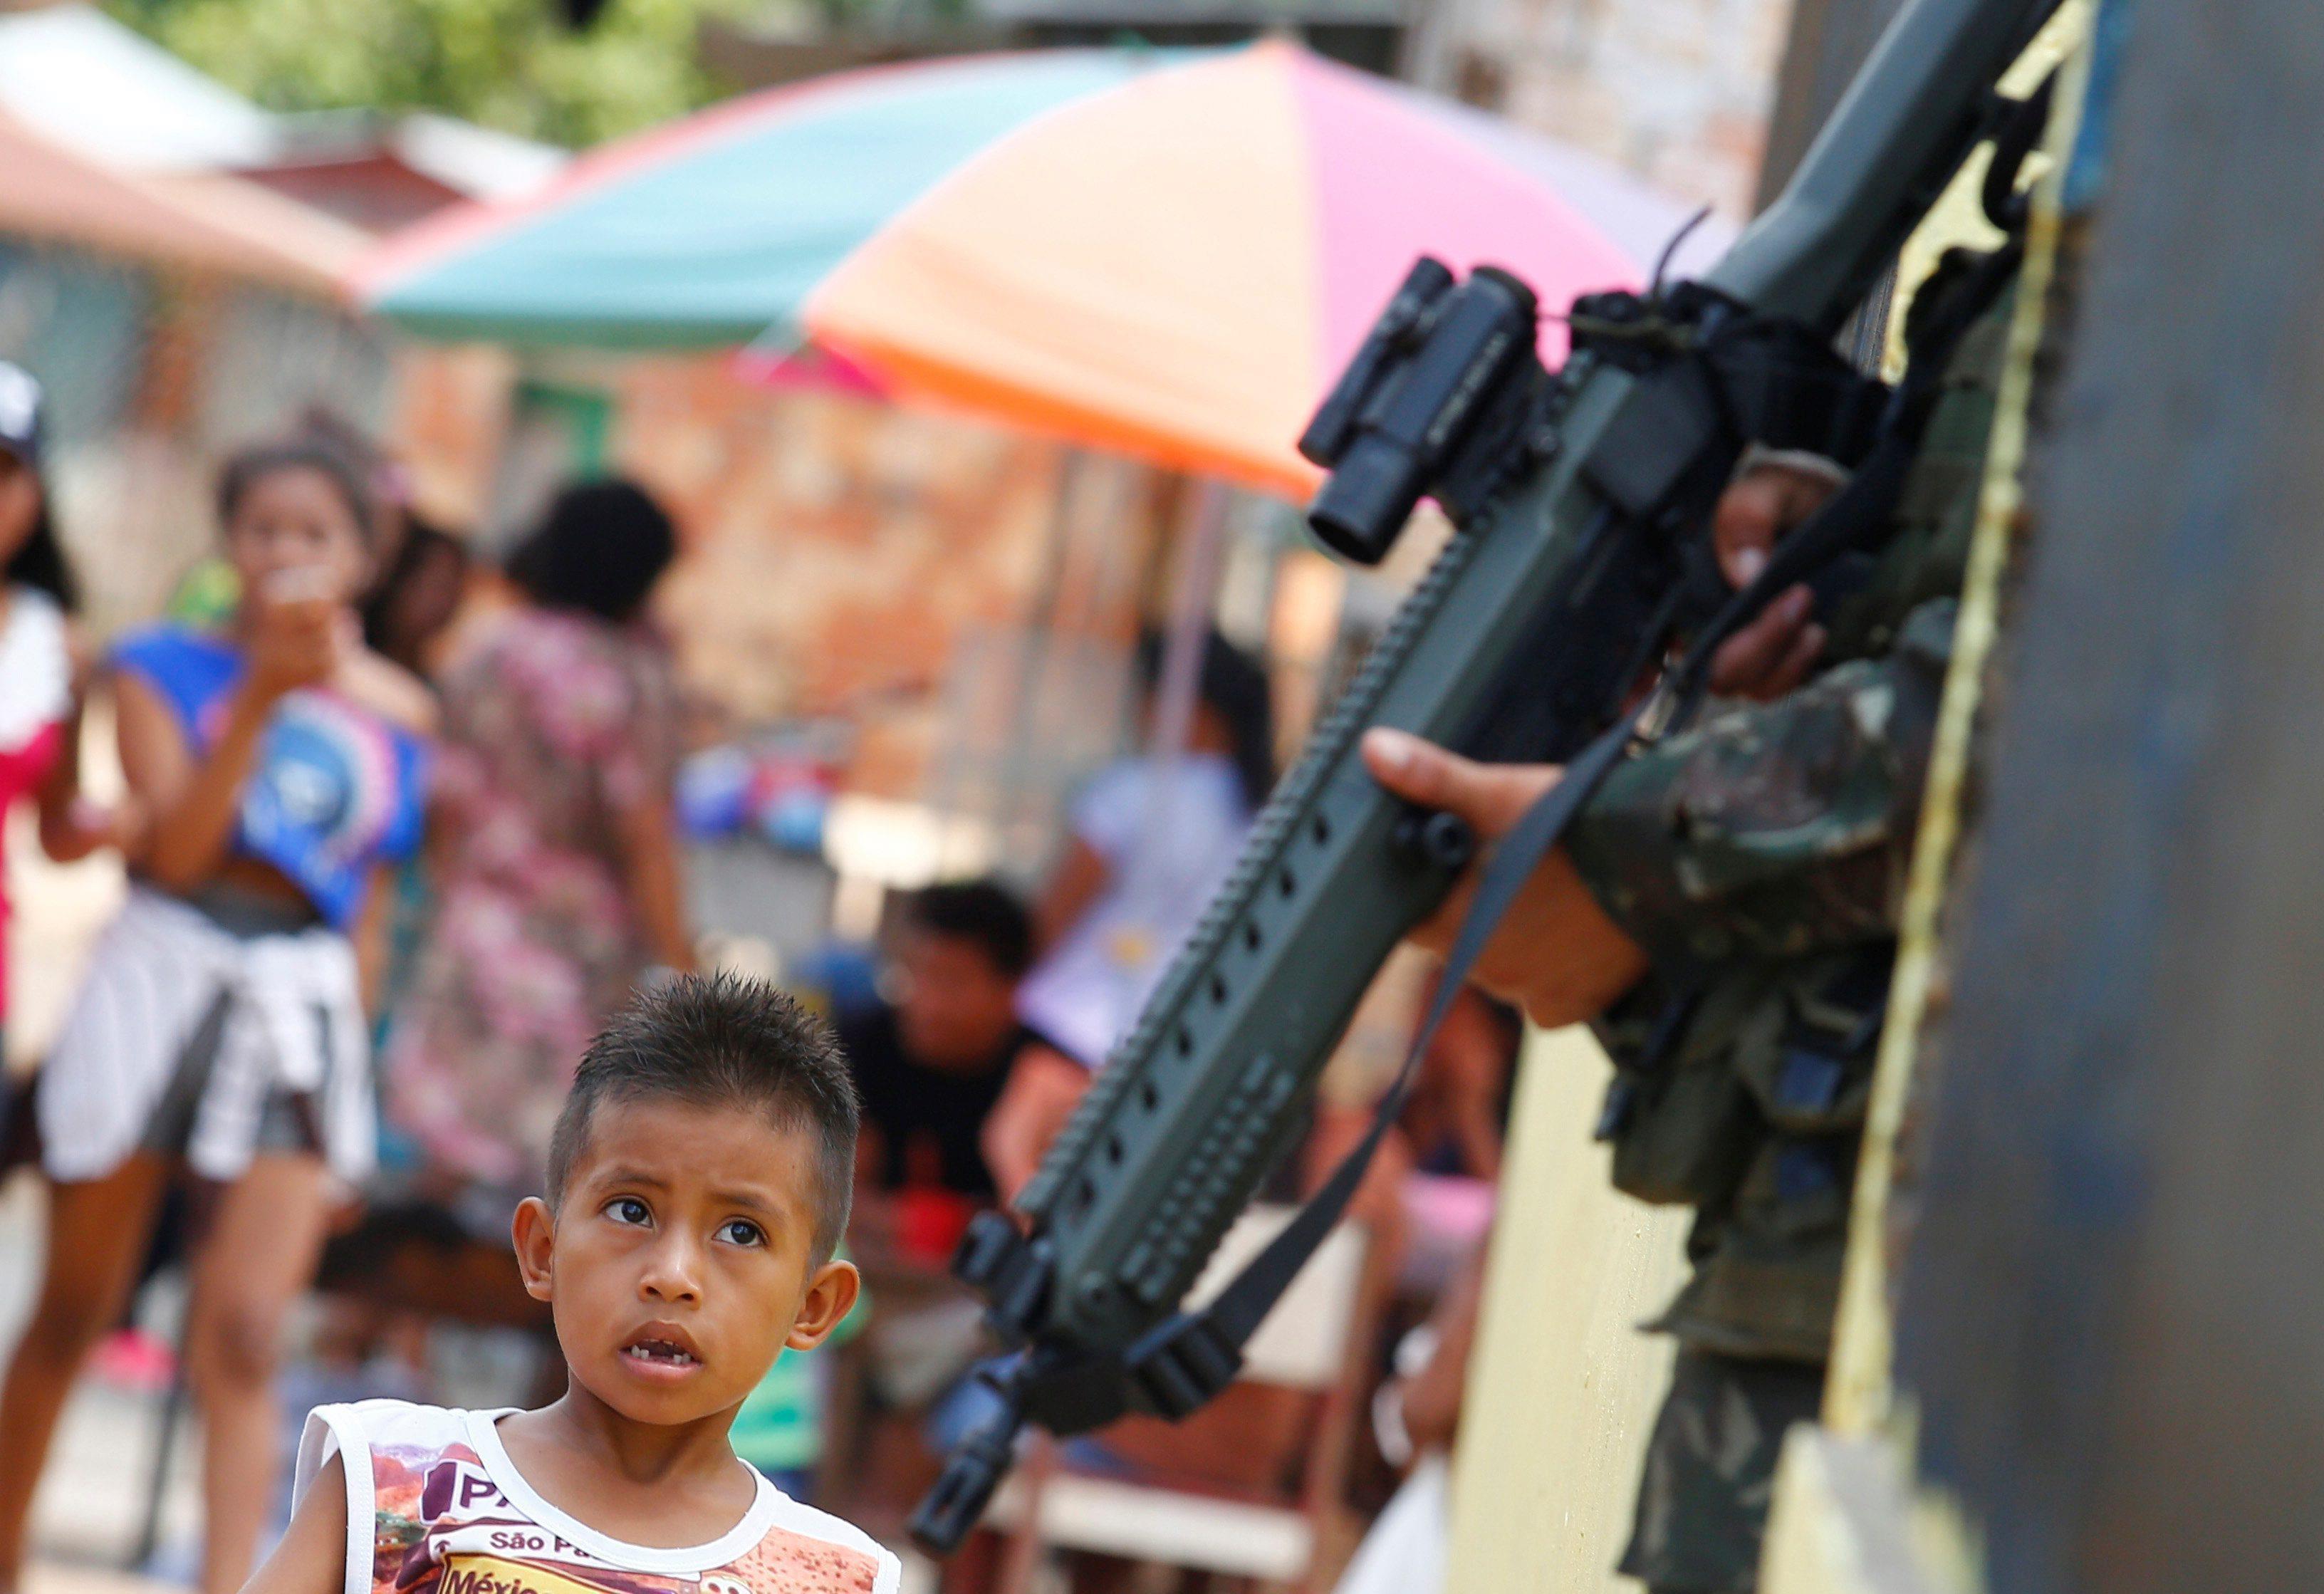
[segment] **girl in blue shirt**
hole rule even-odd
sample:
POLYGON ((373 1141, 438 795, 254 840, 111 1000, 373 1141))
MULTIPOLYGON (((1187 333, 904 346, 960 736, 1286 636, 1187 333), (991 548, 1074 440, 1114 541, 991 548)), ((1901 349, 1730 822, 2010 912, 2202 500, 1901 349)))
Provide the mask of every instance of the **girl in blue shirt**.
POLYGON ((358 1182, 371 1170, 375 1141, 358 949, 371 941, 374 875, 419 841, 431 699, 416 679, 364 648, 353 607, 373 566, 375 516, 361 472, 320 442, 296 439, 244 452, 222 473, 217 506, 242 597, 222 635, 163 625, 126 636, 110 657, 123 771, 143 825, 130 851, 131 897, 104 937, 37 1088, 43 1166, 52 1183, 47 1269, 40 1300, 0 1396, 0 1588, 22 1563, 25 1515, 60 1405, 94 1338, 118 1319, 169 1175, 185 1166, 202 1192, 186 1344, 187 1368, 206 1433, 204 1590, 233 1594, 247 1577, 275 1480, 274 1363, 285 1310, 309 1283, 337 1185, 358 1182))

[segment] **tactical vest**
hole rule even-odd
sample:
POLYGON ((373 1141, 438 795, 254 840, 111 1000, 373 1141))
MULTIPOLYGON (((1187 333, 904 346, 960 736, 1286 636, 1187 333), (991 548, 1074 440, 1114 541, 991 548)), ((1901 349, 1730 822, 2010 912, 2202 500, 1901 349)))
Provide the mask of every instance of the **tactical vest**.
MULTIPOLYGON (((1737 959, 1696 971, 1659 972, 1608 1014, 1597 1027, 1617 1067, 1599 1132, 1611 1146, 1615 1185, 1640 1201, 1698 1209, 1688 1248, 1694 1276, 1655 1326, 1702 1350, 1815 1362, 1828 1355, 1863 1122, 1895 945, 1892 937, 1789 958, 1737 959)), ((1941 681, 1977 507, 2010 315, 2007 294, 1960 343, 1897 512, 1903 526, 1831 614, 1827 675, 1857 661, 1908 657, 1932 684, 1941 681)))

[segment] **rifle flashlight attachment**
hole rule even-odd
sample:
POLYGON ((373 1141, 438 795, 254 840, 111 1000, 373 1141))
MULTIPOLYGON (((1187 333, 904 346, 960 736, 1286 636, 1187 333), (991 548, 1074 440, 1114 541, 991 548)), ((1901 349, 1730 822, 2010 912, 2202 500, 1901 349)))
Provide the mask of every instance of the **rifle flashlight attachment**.
POLYGON ((1298 442, 1303 456, 1333 471, 1309 508, 1309 524, 1321 542, 1352 562, 1372 566, 1387 555, 1421 497, 1437 484, 1485 416, 1498 414, 1514 385, 1529 396, 1537 386, 1509 381, 1535 361, 1538 303, 1528 286, 1499 268, 1481 267, 1457 285, 1446 266, 1425 255, 1416 264, 1298 442))

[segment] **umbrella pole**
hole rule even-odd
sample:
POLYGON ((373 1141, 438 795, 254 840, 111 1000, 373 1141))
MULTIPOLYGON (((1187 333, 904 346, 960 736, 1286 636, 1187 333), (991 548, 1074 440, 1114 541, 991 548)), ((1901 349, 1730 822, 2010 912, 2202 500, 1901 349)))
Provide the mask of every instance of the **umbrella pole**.
POLYGON ((1087 478, 1087 456, 1077 447, 1061 446, 1043 557, 1043 573, 1017 649, 1018 680, 1001 778, 1003 787, 997 809, 1006 827, 1012 829, 1037 816, 1034 794, 1046 789, 1050 770, 1036 766, 1040 757, 1038 726, 1046 677, 1064 613, 1065 588, 1074 535, 1076 498, 1087 478))
POLYGON ((1167 632, 1148 746, 1148 754, 1159 763, 1174 760, 1184 753, 1191 730, 1199 686, 1202 657, 1222 565, 1228 490, 1214 479, 1198 481, 1181 518, 1185 538, 1167 632))
MULTIPOLYGON (((1167 769, 1185 755, 1193 724, 1212 610, 1222 566, 1229 490, 1213 479, 1197 481, 1182 516, 1185 530, 1169 628, 1166 639, 1148 756, 1157 770, 1167 769)), ((1148 781, 1138 855, 1130 869, 1126 889, 1167 889, 1155 879, 1175 824, 1174 805, 1179 783, 1169 778, 1148 781)))

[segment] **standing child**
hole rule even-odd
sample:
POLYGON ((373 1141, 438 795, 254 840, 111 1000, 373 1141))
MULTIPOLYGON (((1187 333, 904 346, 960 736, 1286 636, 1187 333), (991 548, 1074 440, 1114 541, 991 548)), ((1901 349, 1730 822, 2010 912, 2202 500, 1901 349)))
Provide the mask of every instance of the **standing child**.
MULTIPOLYGON (((57 533, 41 469, 44 404, 40 383, 22 367, 0 359, 0 818, 21 798, 36 806, 42 851, 58 862, 71 861, 124 836, 124 825, 91 808, 79 794, 80 655, 71 617, 78 586, 57 533)), ((0 1028, 5 1028, 8 965, 5 943, 10 908, 5 869, 0 869, 0 1028)), ((16 1147, 5 1125, 14 1106, 13 1087, 0 1108, 0 1159, 16 1147)))
POLYGON ((14 1586, 31 1499, 63 1400, 94 1339, 115 1324, 134 1284, 163 1189, 182 1167, 198 1181, 185 1361, 204 1430, 204 1590, 229 1594, 247 1578, 275 1482, 275 1360, 285 1313, 309 1283, 340 1184, 358 1183, 373 1166, 375 1136, 357 963, 374 918, 374 873, 418 839, 429 699, 416 681, 362 646, 352 604, 369 576, 374 516, 364 479, 338 455, 310 441, 286 441, 242 453, 222 473, 217 507, 241 597, 222 635, 164 624, 129 634, 109 655, 124 779, 141 824, 125 846, 132 883, 38 1080, 35 1120, 51 1193, 43 1281, 0 1395, 0 1591, 14 1586))
POLYGON ((853 1266, 833 1258, 850 1206, 858 1106, 844 1063, 826 1027, 767 984, 719 976, 682 979, 632 1001, 588 1047, 551 1141, 547 1192, 517 1208, 513 1240, 527 1290, 550 1305, 569 1380, 564 1396, 540 1410, 455 1411, 385 1400, 317 1409, 300 1448, 300 1501, 285 1537, 244 1594, 894 1594, 900 1563, 854 1526, 791 1500, 734 1455, 728 1435, 738 1408, 784 1349, 811 1350, 844 1318, 860 1287, 853 1266))

